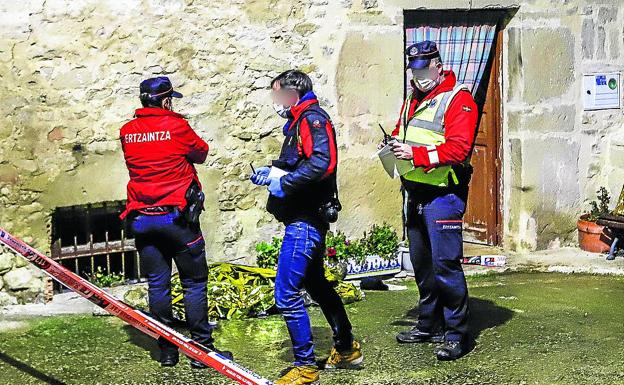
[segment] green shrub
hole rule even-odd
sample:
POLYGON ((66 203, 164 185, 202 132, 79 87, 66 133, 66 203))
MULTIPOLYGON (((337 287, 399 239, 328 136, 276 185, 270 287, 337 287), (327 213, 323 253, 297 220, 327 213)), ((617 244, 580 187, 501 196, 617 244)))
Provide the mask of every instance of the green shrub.
POLYGON ((347 304, 362 300, 363 299, 363 295, 362 291, 351 282, 340 281, 336 283, 335 290, 341 298, 343 303, 347 304))
MULTIPOLYGON (((275 271, 271 269, 258 268, 247 266, 222 263, 209 265, 208 280, 208 315, 210 319, 236 319, 256 316, 266 312, 274 306, 274 285, 275 271)), ((177 272, 172 279, 172 298, 173 310, 178 318, 184 319, 183 291, 177 272)))
POLYGON ((370 255, 376 255, 385 260, 393 259, 395 257, 399 242, 396 231, 388 224, 384 223, 382 226, 373 225, 369 233, 365 233, 364 237, 362 240, 366 247, 367 253, 370 255))
POLYGON ((598 195, 597 200, 591 201, 590 204, 591 209, 589 215, 588 220, 593 222, 598 221, 599 217, 610 212, 609 205, 611 198, 608 191, 605 187, 600 187, 600 189, 596 191, 598 195))
POLYGON ((88 277, 89 281, 99 287, 108 287, 121 285, 126 281, 122 274, 114 273, 110 273, 110 274, 103 270, 101 266, 98 266, 95 272, 91 273, 88 277))
POLYGON ((273 238, 271 243, 261 242, 256 245, 255 249, 257 253, 257 265, 262 268, 276 269, 278 260, 279 253, 281 248, 282 238, 274 237, 273 238))
POLYGON ((326 239, 326 257, 329 262, 333 264, 337 263, 348 258, 347 253, 347 241, 346 237, 343 233, 339 231, 335 233, 331 231, 328 231, 326 239))
MULTIPOLYGON (((383 225, 373 225, 370 231, 364 233, 363 237, 359 239, 347 239, 344 233, 339 231, 335 232, 329 231, 326 237, 326 259, 329 264, 334 265, 340 262, 351 260, 358 262, 363 262, 368 255, 375 255, 387 260, 392 259, 395 257, 399 242, 397 232, 389 225, 384 223, 383 225)), ((264 268, 276 269, 282 239, 274 236, 272 243, 262 242, 258 243, 255 248, 257 253, 257 266, 264 268)))
POLYGON ((367 249, 366 242, 362 239, 357 239, 353 240, 348 240, 345 252, 346 260, 350 259, 356 261, 360 263, 364 261, 369 253, 367 249))
MULTIPOLYGON (((275 306, 274 293, 276 270, 224 263, 217 263, 209 266, 208 281, 208 315, 210 319, 235 319, 252 317, 268 313, 275 306)), ((344 303, 349 303, 363 299, 361 291, 351 283, 341 281, 340 274, 326 267, 325 274, 336 288, 344 303)), ((175 316, 181 320, 185 320, 183 297, 183 291, 179 277, 177 273, 172 276, 172 305, 175 316)), ((146 305, 144 298, 147 294, 146 289, 130 290, 123 299, 138 305, 146 305)))

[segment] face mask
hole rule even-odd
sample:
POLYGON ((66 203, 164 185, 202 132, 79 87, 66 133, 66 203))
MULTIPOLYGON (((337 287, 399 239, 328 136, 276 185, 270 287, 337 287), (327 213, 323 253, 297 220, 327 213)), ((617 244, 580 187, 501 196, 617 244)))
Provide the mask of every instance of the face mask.
POLYGON ((414 80, 416 87, 422 92, 429 92, 438 85, 440 76, 436 71, 435 75, 432 70, 429 75, 430 77, 422 77, 422 73, 419 73, 419 77, 414 76, 414 80))
POLYGON ((430 91, 437 86, 437 82, 431 79, 418 79, 416 80, 415 81, 416 87, 422 92, 426 92, 430 91))
POLYGON ((277 114, 281 117, 287 119, 288 117, 288 113, 290 109, 291 108, 280 104, 275 104, 274 102, 273 107, 274 109, 277 114))

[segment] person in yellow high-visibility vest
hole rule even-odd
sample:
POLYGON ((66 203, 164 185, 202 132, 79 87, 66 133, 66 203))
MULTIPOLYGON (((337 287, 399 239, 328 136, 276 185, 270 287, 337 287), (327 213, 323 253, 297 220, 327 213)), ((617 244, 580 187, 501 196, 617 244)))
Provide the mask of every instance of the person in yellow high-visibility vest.
POLYGON ((468 331, 468 292, 461 262, 463 255, 462 229, 471 173, 470 156, 474 142, 478 113, 473 97, 466 86, 458 83, 453 72, 443 70, 440 54, 435 42, 423 41, 407 48, 408 66, 413 78, 411 82, 413 89, 403 104, 401 116, 393 133, 392 147, 396 158, 413 161, 414 169, 403 175, 401 179, 405 195, 405 214, 410 253, 420 297, 418 322, 414 328, 398 334, 396 339, 401 343, 421 343, 426 342, 443 343, 434 350, 439 360, 453 360, 465 355, 469 348, 468 331))

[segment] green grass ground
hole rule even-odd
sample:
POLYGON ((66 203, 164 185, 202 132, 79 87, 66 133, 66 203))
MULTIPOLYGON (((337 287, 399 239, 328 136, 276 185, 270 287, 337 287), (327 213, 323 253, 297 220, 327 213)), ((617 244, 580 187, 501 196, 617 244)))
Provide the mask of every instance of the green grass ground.
MULTIPOLYGON (((365 300, 347 307, 357 335, 363 342, 366 367, 359 371, 323 372, 321 378, 323 385, 500 384, 624 384, 624 311, 621 304, 624 297, 624 278, 602 276, 519 273, 469 278, 473 332, 477 337, 475 349, 463 359, 449 363, 438 362, 433 355, 433 345, 397 345, 394 338, 397 332, 413 325, 417 292, 412 281, 408 281, 409 290, 398 292, 368 292, 365 300)), ((0 384, 230 384, 212 370, 192 371, 185 360, 175 368, 165 370, 149 358, 157 352, 153 341, 113 317, 70 316, 31 319, 21 328, 0 332, 0 384)), ((238 362, 272 379, 289 364, 292 356, 286 329, 279 316, 263 319, 222 322, 216 336, 219 345, 235 352, 238 362)), ((318 356, 326 357, 331 343, 330 333, 318 309, 311 309, 318 356)))

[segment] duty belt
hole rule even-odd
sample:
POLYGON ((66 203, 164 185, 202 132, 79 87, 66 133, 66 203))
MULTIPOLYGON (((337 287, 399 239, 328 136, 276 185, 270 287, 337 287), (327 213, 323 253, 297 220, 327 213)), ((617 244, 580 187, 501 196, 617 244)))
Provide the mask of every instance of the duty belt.
POLYGON ((137 210, 139 213, 147 215, 158 215, 170 213, 174 211, 174 206, 154 206, 152 207, 148 207, 137 210))

